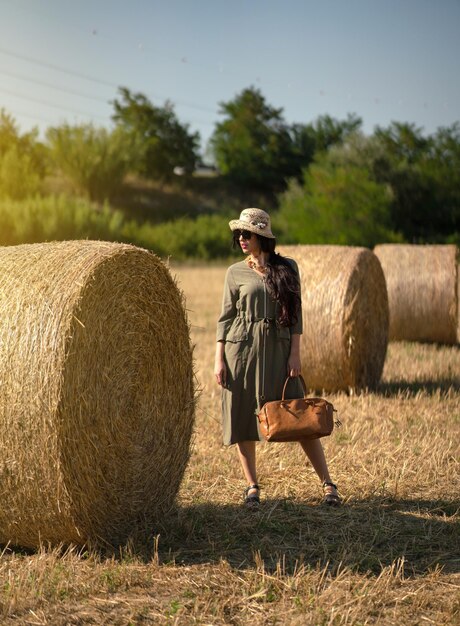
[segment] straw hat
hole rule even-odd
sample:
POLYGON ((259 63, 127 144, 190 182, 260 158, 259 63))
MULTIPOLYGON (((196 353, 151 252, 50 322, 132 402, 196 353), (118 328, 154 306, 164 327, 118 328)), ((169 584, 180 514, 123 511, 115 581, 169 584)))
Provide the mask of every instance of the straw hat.
POLYGON ((276 239, 271 230, 271 223, 269 214, 262 210, 257 208, 247 208, 242 211, 238 220, 231 220, 229 223, 230 229, 233 231, 238 229, 243 230, 249 230, 249 231, 270 239, 276 239))

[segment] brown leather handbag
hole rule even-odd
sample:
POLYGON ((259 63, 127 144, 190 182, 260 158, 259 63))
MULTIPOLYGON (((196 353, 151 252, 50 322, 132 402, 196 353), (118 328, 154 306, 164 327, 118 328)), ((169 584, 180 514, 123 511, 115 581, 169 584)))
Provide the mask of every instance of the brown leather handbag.
MULTIPOLYGON (((333 405, 325 399, 319 398, 307 398, 307 392, 305 382, 302 376, 299 376, 304 392, 304 397, 295 399, 285 399, 285 393, 289 377, 285 381, 282 394, 282 399, 265 403, 258 414, 258 418, 261 432, 267 441, 280 442, 297 441, 303 439, 314 439, 330 435, 334 426, 333 414, 335 410, 333 405)), ((337 419, 336 426, 341 425, 337 419)))

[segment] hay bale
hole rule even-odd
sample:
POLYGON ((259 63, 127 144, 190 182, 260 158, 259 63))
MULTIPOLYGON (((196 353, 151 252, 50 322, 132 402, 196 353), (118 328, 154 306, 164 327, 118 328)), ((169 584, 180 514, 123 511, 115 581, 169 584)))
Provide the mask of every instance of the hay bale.
POLYGON ((301 353, 303 374, 309 388, 330 391, 375 387, 380 378, 385 360, 388 338, 388 302, 384 277, 379 261, 373 253, 366 248, 326 245, 300 245, 296 246, 282 246, 278 249, 282 254, 294 258, 298 264, 301 278, 302 292, 302 305, 304 328, 301 343, 301 353))
POLYGON ((181 295, 164 264, 153 254, 132 246, 93 241, 72 241, 0 248, 0 541, 36 548, 40 541, 48 543, 104 541, 113 544, 126 540, 138 522, 155 520, 170 508, 177 493, 188 458, 194 411, 194 398, 191 343, 181 295))
POLYGON ((386 278, 390 311, 390 340, 401 340, 446 343, 453 344, 460 340, 460 327, 459 302, 460 288, 457 249, 455 245, 422 245, 387 244, 376 246, 374 251, 381 263, 386 278))

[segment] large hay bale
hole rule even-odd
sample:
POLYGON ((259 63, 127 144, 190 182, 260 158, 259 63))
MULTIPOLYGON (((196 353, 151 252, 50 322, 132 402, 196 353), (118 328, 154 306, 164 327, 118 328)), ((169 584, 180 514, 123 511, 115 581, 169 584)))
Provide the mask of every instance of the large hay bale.
POLYGON ((301 344, 301 352, 303 375, 309 387, 329 391, 368 388, 374 387, 380 379, 385 359, 388 340, 388 301, 384 276, 379 261, 371 251, 365 248, 327 245, 300 245, 296 246, 280 246, 279 252, 295 259, 299 267, 302 289, 302 306, 304 327, 301 344))
POLYGON ((457 249, 455 245, 424 245, 387 244, 376 246, 374 251, 381 263, 386 278, 390 311, 390 340, 400 340, 433 342, 453 344, 460 340, 459 289, 457 249))
POLYGON ((164 264, 153 254, 132 246, 93 241, 72 241, 0 248, 0 541, 36 548, 39 543, 73 542, 80 544, 97 541, 114 544, 126 540, 138 523, 158 519, 173 503, 188 459, 194 412, 194 398, 191 343, 181 295, 164 264))

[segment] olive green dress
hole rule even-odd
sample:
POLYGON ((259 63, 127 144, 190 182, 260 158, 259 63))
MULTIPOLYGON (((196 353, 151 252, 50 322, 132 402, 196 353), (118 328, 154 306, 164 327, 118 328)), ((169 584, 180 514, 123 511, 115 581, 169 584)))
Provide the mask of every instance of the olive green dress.
MULTIPOLYGON (((222 388, 222 421, 224 446, 244 441, 261 439, 258 427, 257 413, 266 401, 281 399, 282 389, 287 376, 287 364, 290 352, 291 334, 302 334, 302 318, 300 310, 298 321, 291 327, 281 327, 277 321, 280 305, 269 296, 263 277, 247 265, 244 260, 229 267, 226 274, 223 297, 222 311, 217 324, 217 341, 225 341, 224 357, 227 368, 226 386, 222 388)), ((299 379, 295 378, 288 382, 286 394, 288 398, 303 397, 303 392, 299 379)), ((297 265, 292 259, 288 259, 297 273, 297 265)))

